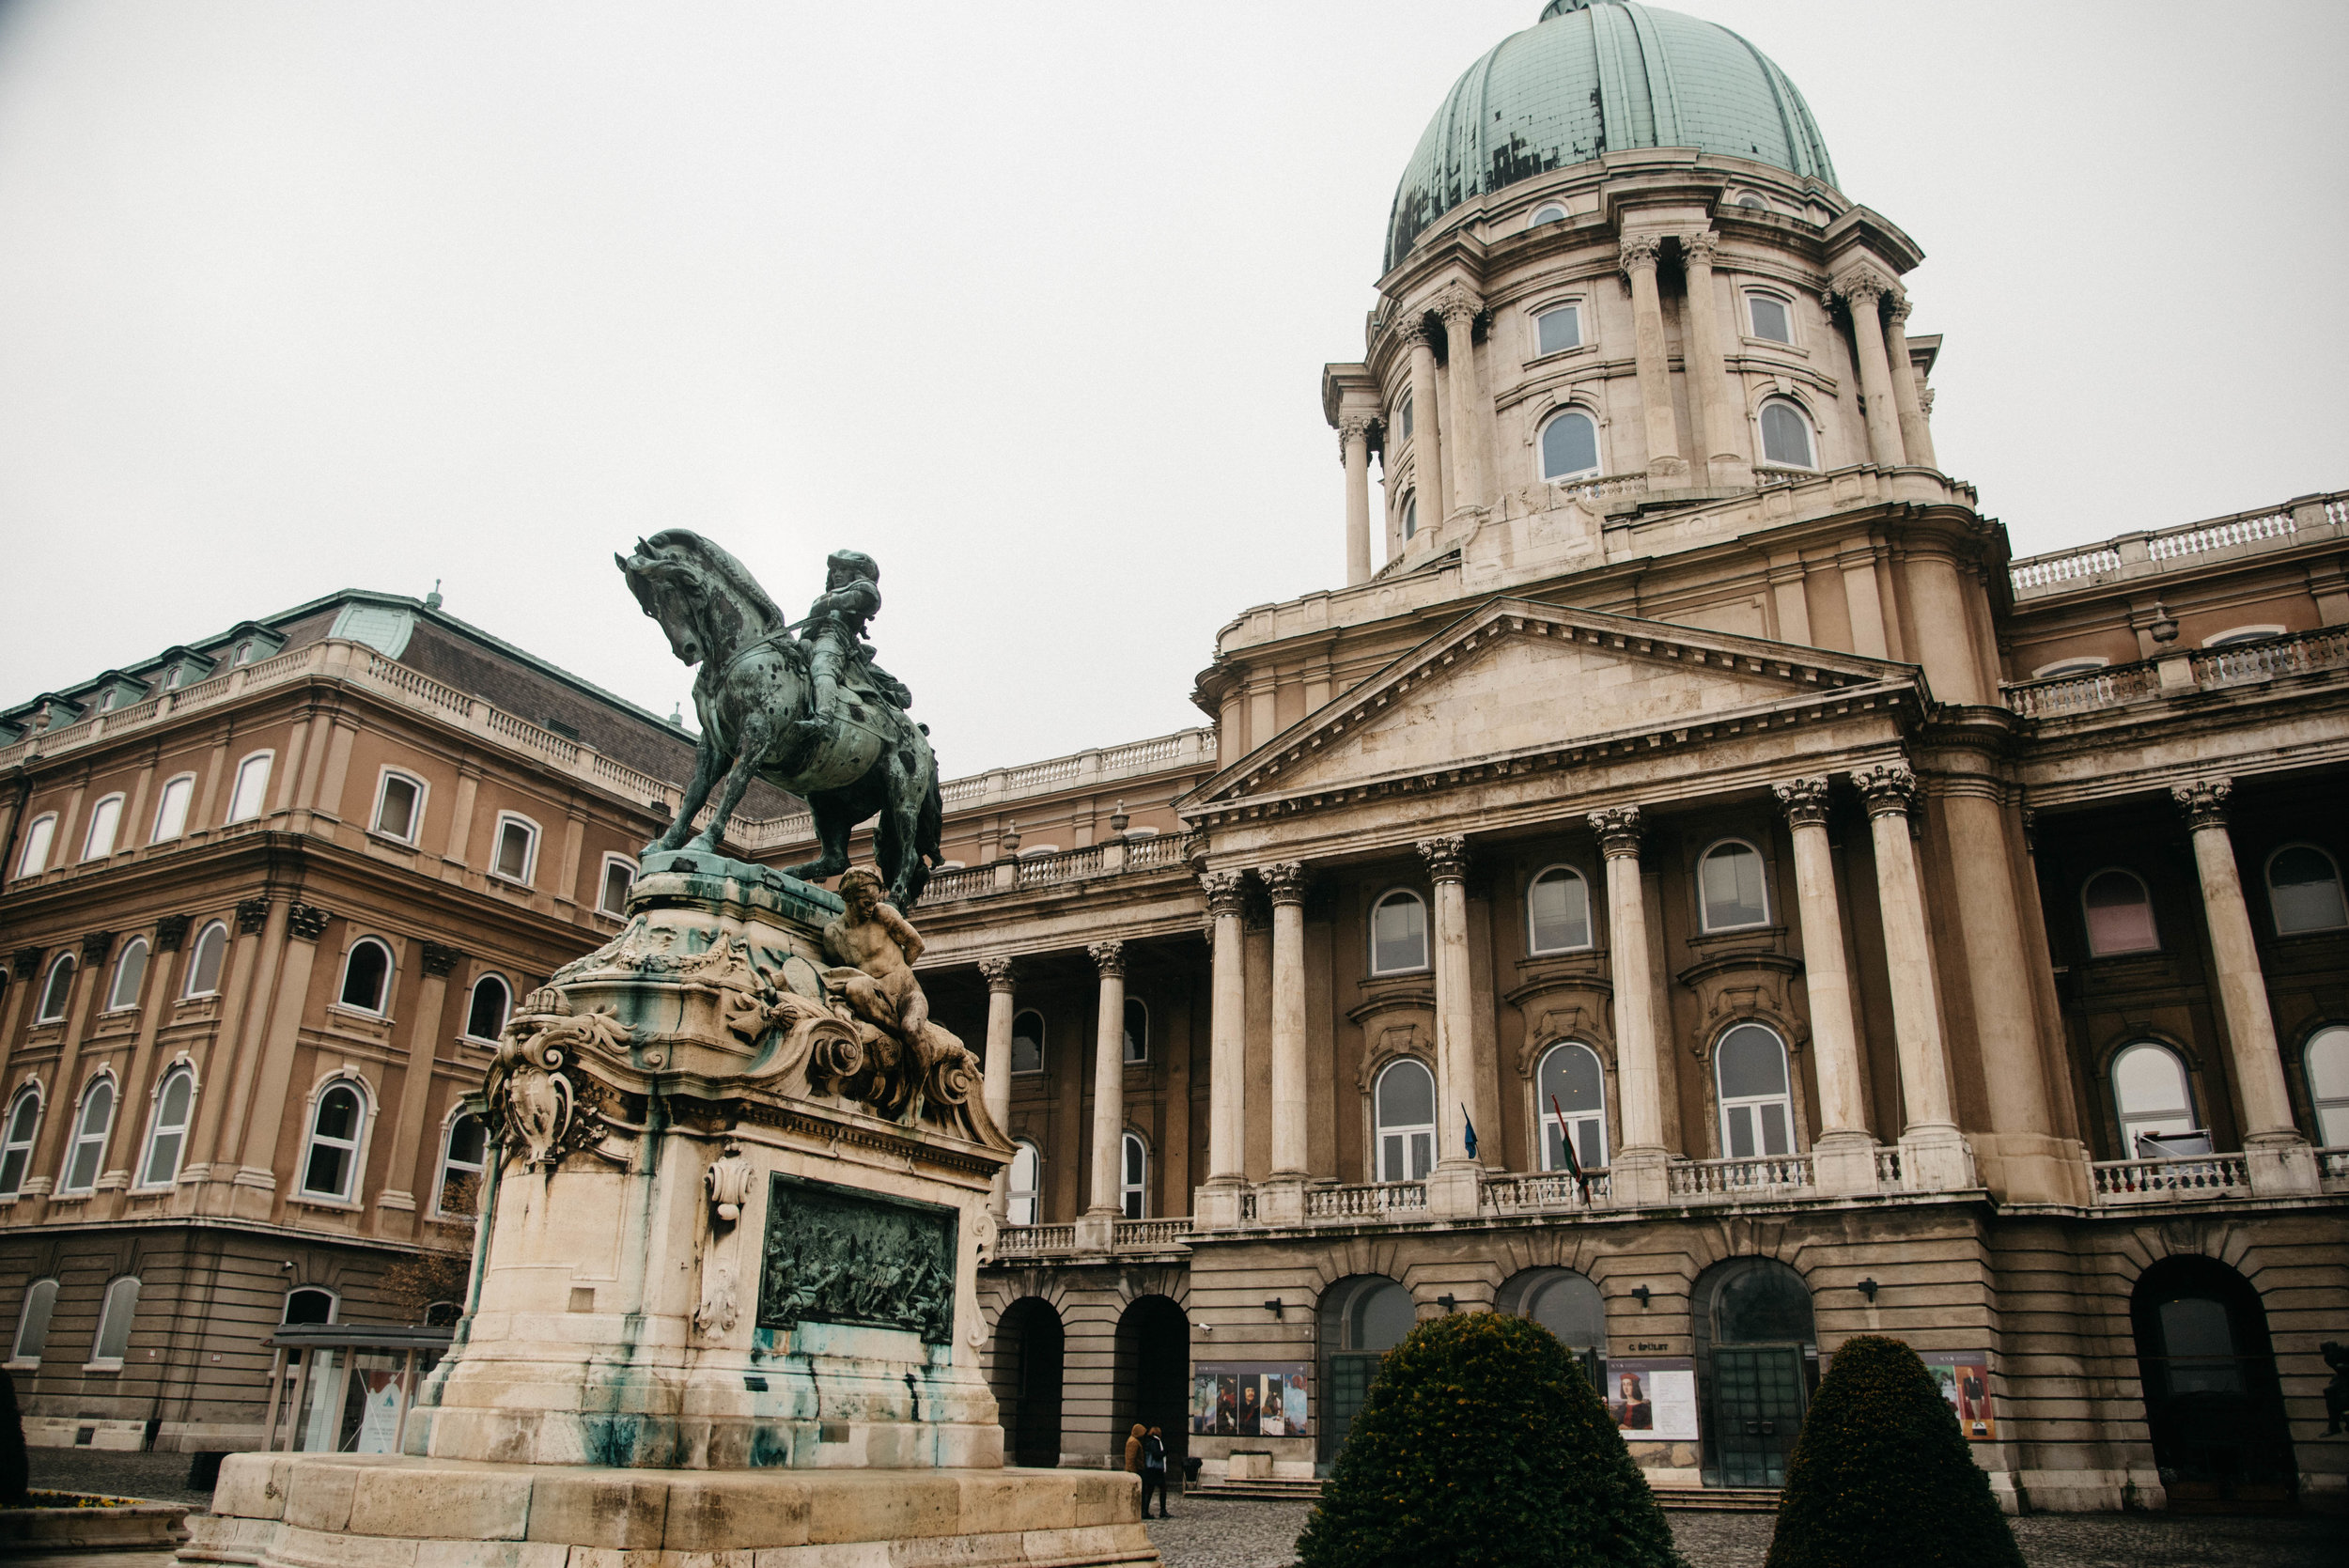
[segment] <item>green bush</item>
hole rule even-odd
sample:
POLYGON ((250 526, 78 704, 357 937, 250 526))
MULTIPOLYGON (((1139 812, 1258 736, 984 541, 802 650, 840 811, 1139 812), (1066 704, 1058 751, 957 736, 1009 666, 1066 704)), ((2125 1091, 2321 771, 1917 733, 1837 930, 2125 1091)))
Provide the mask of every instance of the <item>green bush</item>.
POLYGON ((1683 1568, 1666 1520, 1595 1391, 1554 1335, 1531 1320, 1482 1312, 1423 1322, 1384 1359, 1298 1546, 1297 1568, 1683 1568))
POLYGON ((0 1370, 0 1507, 17 1507, 25 1505, 29 1477, 28 1458, 22 1419, 11 1375, 0 1370))
POLYGON ((1901 1341, 1872 1335, 1849 1339, 1837 1353, 1806 1415, 1791 1456, 1766 1568, 2023 1568, 2023 1560, 1991 1491, 1988 1475, 1974 1463, 1954 1415, 1917 1354, 1901 1341))

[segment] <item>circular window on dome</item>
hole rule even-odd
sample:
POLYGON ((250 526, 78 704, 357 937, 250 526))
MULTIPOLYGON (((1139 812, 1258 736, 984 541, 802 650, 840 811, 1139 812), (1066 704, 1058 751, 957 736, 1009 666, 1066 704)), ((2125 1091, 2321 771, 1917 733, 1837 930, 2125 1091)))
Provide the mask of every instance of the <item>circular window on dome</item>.
POLYGON ((1735 205, 1740 209, 1757 211, 1769 211, 1769 206, 1766 199, 1753 192, 1742 192, 1735 197, 1735 205))
POLYGON ((1547 225, 1565 222, 1568 212, 1563 206, 1552 203, 1545 205, 1537 209, 1529 220, 1528 228, 1536 228, 1547 225))
POLYGON ((1543 478, 1554 482, 1597 474, 1599 467, 1595 423, 1585 413, 1569 409, 1554 416, 1543 427, 1540 440, 1543 478))

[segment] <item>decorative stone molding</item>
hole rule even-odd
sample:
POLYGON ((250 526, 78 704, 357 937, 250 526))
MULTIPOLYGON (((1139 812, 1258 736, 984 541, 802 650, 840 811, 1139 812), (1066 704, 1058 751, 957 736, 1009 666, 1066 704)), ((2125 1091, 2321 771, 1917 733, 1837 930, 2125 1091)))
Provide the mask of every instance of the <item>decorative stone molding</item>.
POLYGON ((1641 269, 1653 269, 1657 263, 1662 236, 1654 234, 1626 234, 1621 238, 1619 245, 1619 269, 1626 273, 1641 269))
POLYGON ((1432 350, 1435 333, 1423 313, 1397 324, 1393 331, 1407 349, 1424 347, 1432 350))
POLYGON ((2220 777, 2171 787, 2172 800, 2186 817, 2190 830, 2225 829, 2228 825, 2228 803, 2232 791, 2232 779, 2220 777))
POLYGON ((1361 440, 1367 445, 1371 432, 1378 421, 1370 416, 1355 415, 1341 420, 1337 427, 1340 440, 1339 460, 1342 466, 1348 461, 1348 449, 1354 441, 1361 440))
POLYGON ((1875 308, 1886 299, 1899 299, 1903 296, 1898 285, 1871 267, 1863 265, 1852 269, 1838 276, 1830 283, 1828 292, 1832 297, 1842 297, 1856 316, 1875 308))
POLYGON ((1636 806, 1623 806, 1589 813, 1587 818, 1591 829, 1597 837, 1605 856, 1610 858, 1638 856, 1643 830, 1640 809, 1636 806))
POLYGON ((114 933, 105 931, 92 931, 83 936, 80 948, 82 959, 85 965, 96 965, 103 962, 111 951, 114 940, 114 933))
POLYGON ((184 915, 163 916, 157 922, 155 946, 158 952, 176 953, 181 949, 192 924, 191 917, 184 915))
POLYGON ((1277 862, 1259 869, 1259 874, 1274 905, 1303 905, 1311 881, 1310 874, 1302 862, 1277 862))
POLYGON ((1206 898, 1211 920, 1226 916, 1240 917, 1245 913, 1245 882, 1243 874, 1236 871, 1210 871, 1201 873, 1199 878, 1206 898))
POLYGON ((1015 988, 1017 970, 1016 961, 1009 956, 997 955, 979 958, 977 966, 989 992, 993 993, 1011 994, 1015 988))
POLYGON ((259 934, 265 927, 269 917, 270 901, 262 896, 240 901, 235 908, 239 932, 242 935, 259 934))
POLYGON ((30 981, 38 975, 42 955, 40 949, 29 947, 16 950, 11 956, 11 967, 14 977, 20 982, 30 981))
POLYGON ((1718 252, 1719 236, 1711 231, 1692 231, 1679 236, 1685 263, 1710 267, 1718 252))
POLYGON ((317 906, 298 901, 288 907, 288 934, 304 940, 315 942, 320 939, 331 917, 328 911, 317 906))
POLYGON ((1123 978, 1125 971, 1125 942, 1121 939, 1110 939, 1089 944, 1087 950, 1101 978, 1123 978))
POLYGON ((1463 881, 1466 876, 1468 858, 1465 837, 1461 835, 1443 835, 1417 841, 1415 847, 1435 881, 1463 881))
POLYGON ((2025 807, 2019 812, 2027 853, 2036 857, 2036 824, 2038 814, 2036 808, 2025 807))
POLYGON ((426 940, 421 943, 421 961, 425 974, 433 977, 445 977, 464 955, 459 948, 432 940, 426 940))
POLYGON ((1912 770, 1903 763, 1879 763, 1851 772, 1852 782, 1859 791, 1866 808, 1872 816, 1898 814, 1906 815, 1913 812, 1918 794, 1918 783, 1912 770))
POLYGON ((1473 322, 1484 309, 1484 303, 1465 288, 1455 285, 1443 289, 1431 303, 1431 309, 1444 320, 1448 334, 1472 329, 1473 322))
POLYGON ((1885 317, 1888 324, 1904 326, 1911 312, 1911 301, 1904 294, 1894 295, 1885 309, 1885 317))
POLYGON ((1777 798, 1793 826, 1826 826, 1828 811, 1828 780, 1826 776, 1799 777, 1771 786, 1773 795, 1777 798))

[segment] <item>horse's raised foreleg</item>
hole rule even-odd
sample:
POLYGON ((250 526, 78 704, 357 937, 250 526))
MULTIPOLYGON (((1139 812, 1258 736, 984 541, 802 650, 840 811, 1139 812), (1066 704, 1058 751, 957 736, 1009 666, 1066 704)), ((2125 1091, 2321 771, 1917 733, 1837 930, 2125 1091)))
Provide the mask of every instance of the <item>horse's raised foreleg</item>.
POLYGON ((646 853, 673 850, 680 846, 692 831, 692 823, 720 775, 723 764, 715 741, 706 729, 697 744, 694 769, 681 799, 674 819, 661 835, 646 846, 646 853))
POLYGON ((714 852, 726 825, 754 777, 773 733, 772 722, 763 710, 752 710, 739 724, 738 753, 708 827, 686 846, 697 852, 714 852))

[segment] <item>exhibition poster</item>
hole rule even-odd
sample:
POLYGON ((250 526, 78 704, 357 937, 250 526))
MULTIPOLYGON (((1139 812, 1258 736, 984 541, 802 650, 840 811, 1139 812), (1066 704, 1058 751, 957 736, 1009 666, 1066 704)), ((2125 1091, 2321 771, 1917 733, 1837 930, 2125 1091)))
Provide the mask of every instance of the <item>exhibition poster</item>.
POLYGON ((1603 1390, 1610 1413, 1626 1440, 1695 1441, 1699 1436, 1696 1386, 1693 1359, 1686 1358, 1635 1359, 1610 1358, 1606 1364, 1606 1385, 1603 1390))
POLYGON ((1303 1436, 1309 1434, 1308 1363, 1196 1363, 1190 1411, 1191 1432, 1196 1435, 1252 1436, 1303 1436))
POLYGON ((1988 1383, 1986 1352, 1959 1352, 1931 1351, 1922 1353, 1922 1359, 1938 1385, 1943 1397, 1957 1416, 1962 1430, 1968 1440, 1996 1440, 1997 1433, 1988 1383))

